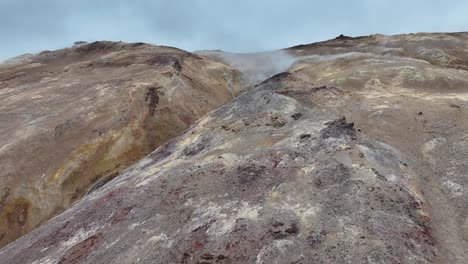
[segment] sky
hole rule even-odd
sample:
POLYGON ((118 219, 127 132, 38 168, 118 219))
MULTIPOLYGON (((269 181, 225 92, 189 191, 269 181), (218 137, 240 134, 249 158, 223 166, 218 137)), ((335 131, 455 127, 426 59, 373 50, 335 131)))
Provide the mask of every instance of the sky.
POLYGON ((0 0, 0 60, 26 53, 35 53, 45 50, 52 50, 72 46, 74 41, 86 41, 107 40, 131 42, 144 42, 178 47, 190 51, 212 49, 219 49, 232 52, 251 52, 277 49, 329 39, 342 34, 352 36, 375 34, 393 34, 419 32, 443 32, 468 31, 468 0, 340 0, 207 0, 73 0, 0 0))

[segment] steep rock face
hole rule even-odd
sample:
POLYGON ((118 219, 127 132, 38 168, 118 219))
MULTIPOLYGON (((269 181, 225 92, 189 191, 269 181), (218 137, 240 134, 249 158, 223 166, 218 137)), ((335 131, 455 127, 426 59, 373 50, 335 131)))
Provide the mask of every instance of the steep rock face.
MULTIPOLYGON (((343 36, 331 41, 295 47, 286 50, 296 61, 287 71, 269 78, 217 110, 209 113, 183 134, 165 144, 101 188, 89 194, 66 211, 0 251, 0 263, 468 263, 468 258, 467 155, 468 81, 467 63, 468 33, 421 34, 351 38, 343 36)), ((203 53, 207 56, 226 59, 226 55, 203 53)), ((255 74, 255 68, 247 67, 248 74, 255 74)))
POLYGON ((186 129, 204 114, 220 106, 235 96, 241 89, 239 72, 226 65, 174 48, 153 46, 141 43, 97 42, 77 47, 22 57, 0 65, 0 180, 2 184, 0 190, 0 245, 4 245, 31 230, 87 193, 97 188, 174 136, 186 129))

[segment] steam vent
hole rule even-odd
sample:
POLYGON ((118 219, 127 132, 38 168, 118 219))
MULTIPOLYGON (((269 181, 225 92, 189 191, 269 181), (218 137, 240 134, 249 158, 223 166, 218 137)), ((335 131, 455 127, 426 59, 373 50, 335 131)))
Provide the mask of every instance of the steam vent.
POLYGON ((468 264, 468 33, 419 33, 393 36, 379 35, 356 37, 340 36, 332 40, 268 52, 241 54, 213 51, 188 52, 177 48, 139 43, 109 42, 77 43, 74 47, 11 58, 0 65, 0 264, 102 263, 297 264, 320 263, 418 264, 429 263, 468 264))

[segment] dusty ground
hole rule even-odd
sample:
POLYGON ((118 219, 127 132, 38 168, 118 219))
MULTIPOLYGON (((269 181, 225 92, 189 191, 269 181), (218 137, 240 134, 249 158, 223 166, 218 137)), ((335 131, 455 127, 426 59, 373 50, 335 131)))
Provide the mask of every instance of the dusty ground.
MULTIPOLYGON (((0 251, 0 263, 289 263, 468 263, 467 155, 468 151, 468 33, 422 34, 352 38, 343 37, 325 42, 293 47, 280 53, 294 58, 295 63, 285 72, 267 79, 220 108, 206 115, 187 131, 165 144, 105 185, 86 196, 66 211, 0 251)), ((200 56, 213 58, 219 63, 228 59, 217 52, 205 52, 200 56)), ((256 72, 249 62, 233 64, 250 75, 256 72)), ((230 63, 248 55, 229 54, 230 63)), ((259 75, 269 71, 259 68, 259 75)))

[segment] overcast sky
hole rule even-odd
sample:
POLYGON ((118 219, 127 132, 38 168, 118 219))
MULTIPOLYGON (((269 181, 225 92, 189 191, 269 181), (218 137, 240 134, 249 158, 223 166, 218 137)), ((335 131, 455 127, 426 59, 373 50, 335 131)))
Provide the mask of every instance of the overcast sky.
POLYGON ((238 52, 244 52, 277 49, 299 44, 315 42, 335 37, 340 34, 355 36, 377 33, 390 34, 418 32, 431 32, 468 31, 468 0, 325 0, 175 0, 0 0, 0 60, 22 54, 62 48, 72 45, 74 41, 119 40, 130 42, 147 42, 157 44, 175 46, 186 50, 215 49, 238 52))

